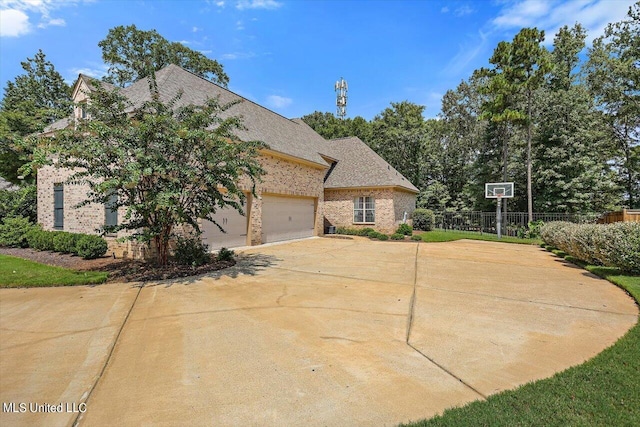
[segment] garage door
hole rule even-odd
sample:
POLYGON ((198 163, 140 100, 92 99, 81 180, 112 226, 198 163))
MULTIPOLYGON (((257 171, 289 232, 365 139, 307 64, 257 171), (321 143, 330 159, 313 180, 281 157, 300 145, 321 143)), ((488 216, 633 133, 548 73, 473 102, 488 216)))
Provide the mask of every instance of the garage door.
POLYGON ((314 236, 314 198, 292 198, 273 196, 263 196, 262 203, 262 242, 266 243, 314 236))
MULTIPOLYGON (((227 233, 221 232, 217 226, 212 221, 204 220, 202 226, 202 241, 209 246, 209 250, 216 250, 224 247, 229 248, 243 246, 247 245, 247 218, 241 215, 234 209, 230 207, 228 208, 218 209, 216 213, 213 217, 216 221, 227 233)), ((243 210, 247 211, 243 206, 243 210)))

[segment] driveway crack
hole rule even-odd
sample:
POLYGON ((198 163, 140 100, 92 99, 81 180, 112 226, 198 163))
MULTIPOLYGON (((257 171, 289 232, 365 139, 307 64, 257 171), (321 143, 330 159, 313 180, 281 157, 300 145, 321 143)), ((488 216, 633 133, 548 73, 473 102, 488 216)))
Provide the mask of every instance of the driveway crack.
POLYGON ((413 289, 408 311, 407 322, 406 337, 405 341, 408 346, 443 371, 483 398, 486 400, 487 396, 459 377, 442 365, 437 362, 415 347, 410 342, 410 335, 413 321, 416 297, 418 266, 418 253, 420 245, 416 244, 416 249, 414 267, 414 274, 413 289))
MULTIPOLYGON (((98 376, 89 390, 86 394, 86 396, 81 403, 88 403, 97 385, 103 376, 109 364, 114 352, 117 343, 128 320, 138 299, 140 294, 146 283, 146 281, 139 286, 138 291, 128 311, 108 352, 107 357, 98 375, 98 376)), ((84 414, 80 411, 71 424, 74 427, 78 426, 84 414)))

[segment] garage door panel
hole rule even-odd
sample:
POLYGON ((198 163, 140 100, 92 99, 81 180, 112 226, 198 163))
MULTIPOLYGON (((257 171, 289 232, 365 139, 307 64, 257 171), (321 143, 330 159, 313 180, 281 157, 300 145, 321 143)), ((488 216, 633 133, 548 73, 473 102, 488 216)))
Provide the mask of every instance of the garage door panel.
POLYGON ((266 243, 314 236, 314 231, 315 203, 313 198, 291 198, 275 196, 263 196, 262 205, 262 242, 266 243))
POLYGON ((243 246, 247 245, 247 218, 239 213, 232 207, 218 209, 213 218, 224 230, 226 233, 222 232, 215 223, 204 219, 201 227, 203 232, 202 237, 203 242, 209 246, 209 250, 216 250, 225 247, 229 248, 243 246))

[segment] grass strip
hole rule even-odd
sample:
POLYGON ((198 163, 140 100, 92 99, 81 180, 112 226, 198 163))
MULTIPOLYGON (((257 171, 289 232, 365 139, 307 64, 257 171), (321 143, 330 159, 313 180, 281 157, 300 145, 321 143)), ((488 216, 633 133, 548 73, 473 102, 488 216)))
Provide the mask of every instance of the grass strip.
MULTIPOLYGON (((612 346, 608 348, 589 361, 556 374, 550 378, 526 384, 518 388, 490 396, 487 400, 473 402, 463 407, 444 410, 443 414, 430 419, 403 425, 408 426, 519 426, 623 426, 640 425, 640 324, 636 324, 612 346)), ((610 281, 628 292, 636 301, 640 303, 640 276, 626 275, 616 268, 594 266, 576 262, 592 273, 610 281)), ((567 256, 572 262, 577 261, 567 256)))
POLYGON ((508 236, 504 236, 499 240, 496 235, 488 233, 482 233, 467 231, 455 231, 434 230, 420 234, 424 242, 446 242, 464 239, 488 241, 508 243, 525 244, 533 244, 538 245, 543 242, 539 239, 526 239, 508 236))
POLYGON ((96 284, 103 283, 106 281, 108 273, 104 272, 80 272, 64 268, 46 265, 16 257, 5 255, 0 255, 0 288, 29 287, 66 286, 96 284))

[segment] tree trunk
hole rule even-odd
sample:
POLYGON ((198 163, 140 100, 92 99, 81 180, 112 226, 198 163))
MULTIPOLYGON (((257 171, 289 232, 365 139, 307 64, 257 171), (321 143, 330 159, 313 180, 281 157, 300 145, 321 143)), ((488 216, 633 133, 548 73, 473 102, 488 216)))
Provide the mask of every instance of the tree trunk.
POLYGON ((533 208, 532 185, 532 164, 531 153, 532 149, 531 136, 531 92, 529 89, 528 93, 527 106, 527 191, 528 213, 528 221, 531 222, 533 221, 533 208))
MULTIPOLYGON (((508 141, 509 139, 508 124, 504 123, 503 135, 504 139, 503 144, 503 182, 507 182, 508 178, 508 171, 507 167, 508 163, 508 141)), ((501 203, 503 203, 502 215, 507 216, 508 209, 507 200, 509 199, 503 198, 501 203)))

